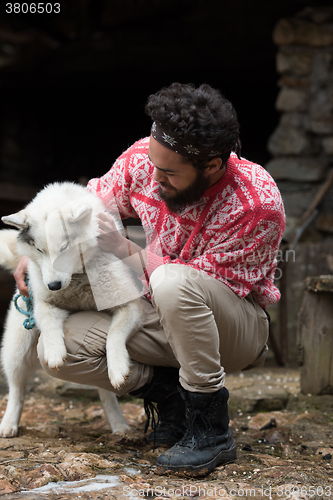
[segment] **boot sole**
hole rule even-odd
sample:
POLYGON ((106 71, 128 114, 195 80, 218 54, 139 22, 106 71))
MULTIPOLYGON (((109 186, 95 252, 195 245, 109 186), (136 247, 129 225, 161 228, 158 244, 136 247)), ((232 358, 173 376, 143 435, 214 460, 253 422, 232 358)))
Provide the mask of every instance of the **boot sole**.
POLYGON ((229 463, 237 459, 236 448, 235 442, 228 450, 224 450, 219 453, 214 459, 204 464, 201 464, 197 466, 189 465, 186 466, 182 465, 180 466, 162 465, 157 464, 156 474, 165 475, 171 473, 181 473, 187 476, 197 477, 204 476, 209 474, 219 465, 229 463))

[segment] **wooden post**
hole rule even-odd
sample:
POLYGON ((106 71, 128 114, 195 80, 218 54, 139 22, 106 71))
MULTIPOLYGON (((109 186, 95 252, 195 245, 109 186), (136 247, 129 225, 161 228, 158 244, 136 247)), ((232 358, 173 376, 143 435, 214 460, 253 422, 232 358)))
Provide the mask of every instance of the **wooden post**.
POLYGON ((314 395, 327 394, 333 394, 333 275, 322 275, 324 276, 306 278, 304 285, 305 290, 302 304, 298 319, 298 341, 302 359, 301 378, 301 392, 305 394, 309 393, 314 395))

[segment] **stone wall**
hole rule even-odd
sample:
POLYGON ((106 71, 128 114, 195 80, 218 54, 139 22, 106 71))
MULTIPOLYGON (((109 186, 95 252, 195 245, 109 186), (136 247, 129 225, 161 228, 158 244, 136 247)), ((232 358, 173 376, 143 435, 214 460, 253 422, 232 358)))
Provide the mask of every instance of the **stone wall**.
MULTIPOLYGON (((302 215, 309 206, 319 185, 326 177, 329 169, 333 164, 333 7, 306 7, 293 18, 281 19, 274 28, 273 39, 278 48, 277 59, 277 70, 280 77, 278 83, 280 89, 276 102, 276 109, 281 112, 280 123, 269 138, 268 148, 273 157, 265 166, 277 182, 282 193, 288 218, 288 231, 297 224, 302 215)), ((318 240, 333 235, 333 190, 325 197, 322 212, 315 225, 318 240)))
MULTIPOLYGON (((283 196, 287 218, 287 225, 284 237, 288 242, 302 216, 309 207, 316 193, 327 177, 328 173, 333 166, 333 7, 307 7, 292 18, 281 19, 276 25, 273 34, 273 39, 278 48, 276 63, 279 76, 278 84, 280 88, 276 102, 276 108, 281 114, 279 122, 269 139, 268 148, 273 157, 265 166, 277 182, 283 196)), ((305 277, 333 273, 333 185, 320 205, 320 212, 304 233, 295 249, 294 258, 288 262, 284 305, 279 304, 271 309, 273 320, 272 329, 278 340, 281 330, 279 319, 279 308, 284 307, 287 311, 287 325, 288 362, 297 362, 297 319, 303 296, 303 281, 305 277)), ((278 278, 277 285, 281 284, 278 278)))

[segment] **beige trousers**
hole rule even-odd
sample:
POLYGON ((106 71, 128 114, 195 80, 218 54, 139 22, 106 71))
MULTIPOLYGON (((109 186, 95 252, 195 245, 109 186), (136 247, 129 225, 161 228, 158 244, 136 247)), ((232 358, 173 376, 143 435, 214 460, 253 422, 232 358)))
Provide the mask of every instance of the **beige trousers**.
POLYGON ((187 390, 197 392, 214 392, 224 386, 225 374, 239 371, 251 365, 259 366, 263 364, 266 351, 265 347, 268 336, 268 319, 263 309, 253 301, 252 297, 240 298, 226 285, 202 272, 181 264, 167 264, 156 269, 151 276, 150 285, 152 303, 145 297, 141 298, 146 314, 146 320, 142 329, 128 338, 127 346, 132 362, 130 377, 118 392, 110 384, 107 373, 106 350, 106 338, 111 318, 105 312, 85 311, 71 314, 65 322, 65 336, 68 355, 65 365, 57 372, 48 371, 43 358, 43 345, 41 336, 38 346, 38 353, 41 364, 51 375, 61 379, 84 384, 93 385, 115 392, 119 395, 138 389, 151 380, 153 373, 153 366, 171 366, 180 368, 180 383, 187 390))

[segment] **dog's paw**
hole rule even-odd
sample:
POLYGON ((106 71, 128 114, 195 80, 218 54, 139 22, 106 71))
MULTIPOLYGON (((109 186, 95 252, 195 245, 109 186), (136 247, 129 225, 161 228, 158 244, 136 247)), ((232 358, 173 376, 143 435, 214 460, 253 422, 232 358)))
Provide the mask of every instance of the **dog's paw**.
POLYGON ((125 346, 118 346, 118 349, 107 349, 107 356, 108 374, 110 381, 112 385, 115 389, 119 389, 125 383, 128 378, 130 371, 130 367, 131 361, 127 350, 125 346))
POLYGON ((113 371, 109 371, 109 377, 111 384, 115 389, 119 389, 124 385, 127 380, 129 376, 129 371, 124 375, 118 372, 114 373, 113 371))
POLYGON ((115 425, 112 429, 112 433, 118 436, 126 436, 130 434, 131 433, 131 429, 129 425, 127 424, 118 424, 120 425, 115 425))
POLYGON ((58 346, 57 349, 52 350, 47 348, 45 348, 44 355, 44 360, 46 365, 52 370, 56 371, 60 369, 64 364, 66 362, 67 356, 67 352, 65 346, 58 346))
POLYGON ((18 432, 18 426, 16 425, 11 424, 2 422, 0 425, 0 438, 11 438, 17 436, 18 432))
POLYGON ((130 370, 130 366, 129 359, 118 359, 116 363, 113 363, 113 366, 108 369, 108 373, 111 384, 115 389, 119 389, 125 383, 129 376, 130 370))

